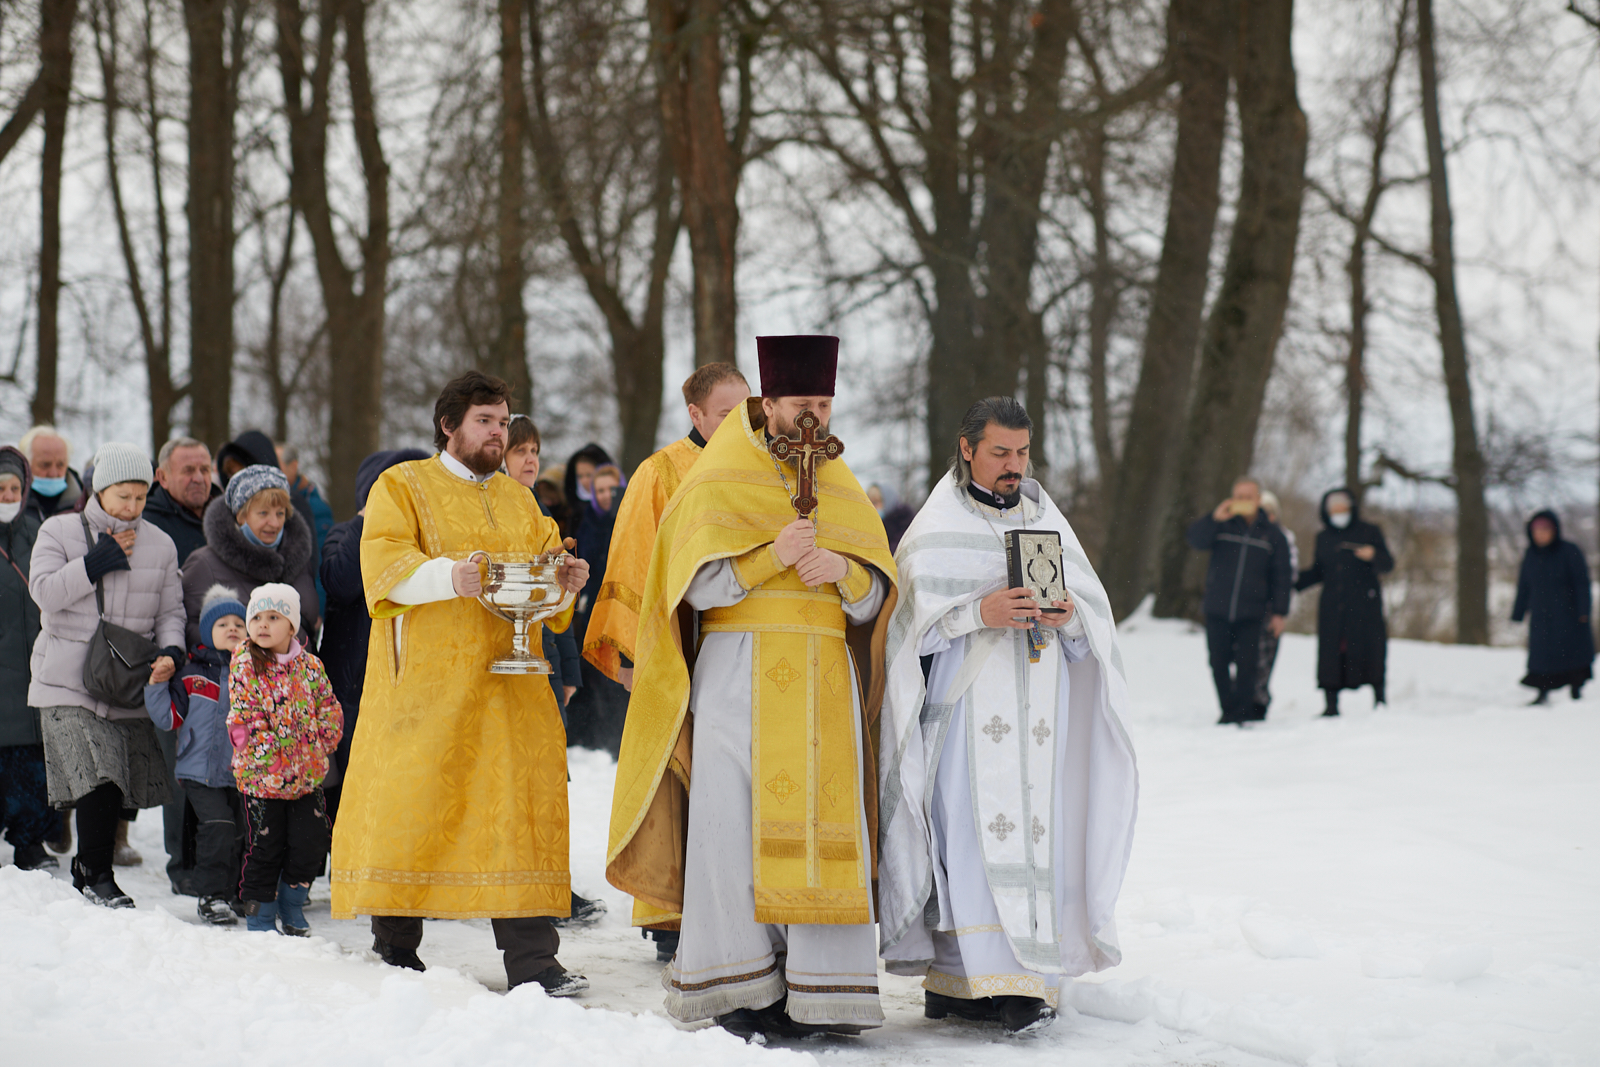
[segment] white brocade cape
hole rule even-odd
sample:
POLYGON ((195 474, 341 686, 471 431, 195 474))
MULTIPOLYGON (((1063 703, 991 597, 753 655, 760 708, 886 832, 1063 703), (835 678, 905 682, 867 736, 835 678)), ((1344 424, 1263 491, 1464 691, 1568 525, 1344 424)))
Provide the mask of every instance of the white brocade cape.
MULTIPOLYGON (((1137 802, 1137 773, 1132 746, 1120 719, 1130 700, 1108 597, 1065 517, 1035 479, 1021 482, 1029 505, 1004 512, 980 506, 946 474, 903 537, 896 555, 901 595, 886 637, 887 681, 880 728, 879 924, 882 956, 893 974, 924 974, 933 956, 931 930, 939 925, 931 810, 936 771, 953 713, 966 700, 969 731, 997 716, 1016 721, 1025 739, 1035 718, 1066 735, 1053 738, 1069 780, 1040 774, 1028 743, 971 746, 974 808, 985 855, 940 857, 945 865, 981 864, 996 900, 1002 927, 1019 962, 1038 973, 1081 974, 1120 963, 1112 916, 1130 855, 1137 802), (1026 631, 981 629, 964 639, 968 659, 982 656, 982 667, 964 660, 961 676, 976 679, 948 704, 929 704, 918 654, 925 636, 943 615, 1008 586, 1003 535, 1023 526, 1023 511, 1036 512, 1025 528, 1061 534, 1065 584, 1084 623, 1091 653, 1078 664, 1059 663, 1070 679, 1069 709, 1058 709, 1053 689, 1043 707, 1032 707, 1024 672, 1046 666, 1029 664, 1021 647, 1026 631), (1010 828, 1019 803, 1036 812, 1064 811, 1064 825, 1010 828), (1065 792, 1063 806, 1022 794, 1041 780, 1065 792), (1053 843, 1066 842, 1064 870, 1052 870, 1053 843)), ((1044 655, 1061 657, 1053 641, 1044 655)))

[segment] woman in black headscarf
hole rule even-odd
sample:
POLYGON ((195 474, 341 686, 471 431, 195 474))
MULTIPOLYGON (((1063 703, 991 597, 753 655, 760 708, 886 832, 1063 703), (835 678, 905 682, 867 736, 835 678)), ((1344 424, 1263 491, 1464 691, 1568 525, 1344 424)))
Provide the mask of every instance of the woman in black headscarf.
POLYGON ((1533 705, 1547 704, 1549 691, 1569 686, 1573 699, 1579 699, 1584 684, 1591 679, 1595 648, 1590 624, 1591 595, 1588 565, 1581 548, 1561 538, 1559 518, 1547 509, 1534 515, 1528 523, 1529 545, 1522 562, 1512 620, 1517 623, 1529 616, 1527 673, 1520 683, 1539 690, 1533 705))
POLYGON ((571 455, 565 466, 563 485, 568 512, 568 525, 563 527, 563 537, 576 537, 583 519, 594 499, 592 483, 595 469, 616 463, 606 450, 598 444, 590 442, 571 455))
POLYGON ((1379 576, 1393 569, 1394 562, 1379 526, 1360 520, 1358 501, 1349 489, 1340 488, 1326 493, 1320 506, 1324 527, 1317 535, 1311 568, 1301 571, 1294 588, 1302 590, 1321 583, 1323 587, 1318 616, 1319 651, 1318 686, 1326 691, 1326 717, 1339 716, 1338 691, 1372 685, 1375 706, 1386 703, 1385 685, 1387 638, 1379 576))

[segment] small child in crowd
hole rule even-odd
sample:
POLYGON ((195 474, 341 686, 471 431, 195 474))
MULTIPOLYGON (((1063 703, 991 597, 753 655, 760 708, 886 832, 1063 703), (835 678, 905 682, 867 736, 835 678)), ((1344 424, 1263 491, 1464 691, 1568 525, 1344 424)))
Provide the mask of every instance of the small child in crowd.
POLYGON ((228 673, 231 657, 246 638, 245 607, 235 591, 219 583, 206 592, 198 621, 202 642, 191 650, 188 664, 167 683, 145 686, 146 710, 159 730, 178 730, 175 776, 182 782, 198 823, 195 844, 195 880, 200 918, 213 925, 235 925, 238 898, 243 826, 226 721, 228 710, 228 673))
POLYGON ((232 766, 245 809, 248 840, 242 872, 242 896, 249 931, 272 931, 281 917, 284 933, 303 937, 310 933, 303 911, 311 881, 320 873, 332 839, 321 784, 328 772, 329 758, 342 736, 343 714, 321 661, 294 639, 301 614, 298 592, 290 585, 273 583, 253 589, 248 607, 246 651, 234 657, 230 673, 227 725, 233 749, 232 766))

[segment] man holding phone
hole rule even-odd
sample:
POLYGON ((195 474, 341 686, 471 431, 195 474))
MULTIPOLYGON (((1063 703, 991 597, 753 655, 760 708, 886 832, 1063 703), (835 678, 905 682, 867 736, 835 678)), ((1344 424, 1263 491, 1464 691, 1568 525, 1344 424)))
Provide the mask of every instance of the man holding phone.
POLYGON ((1265 717, 1254 706, 1260 640, 1264 626, 1280 636, 1285 628, 1294 578, 1287 541, 1281 529, 1260 508, 1261 486, 1253 477, 1236 480, 1230 497, 1190 525, 1186 538, 1193 549, 1211 552, 1206 582, 1204 604, 1210 661, 1221 707, 1218 724, 1241 724, 1265 717))

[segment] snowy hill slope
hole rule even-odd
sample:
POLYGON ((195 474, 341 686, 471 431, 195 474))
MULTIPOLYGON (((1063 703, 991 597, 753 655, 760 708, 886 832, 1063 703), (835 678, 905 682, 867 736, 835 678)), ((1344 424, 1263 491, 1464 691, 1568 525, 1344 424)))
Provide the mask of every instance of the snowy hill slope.
POLYGON ((625 925, 629 901, 603 884, 602 864, 613 768, 604 755, 572 752, 575 887, 608 900, 611 912, 595 927, 564 932, 562 960, 592 979, 587 997, 557 1003, 527 989, 503 997, 504 979, 486 922, 429 922, 421 952, 428 974, 399 973, 374 961, 365 924, 330 920, 325 881, 315 885, 311 941, 198 927, 191 899, 170 896, 162 870, 159 812, 146 812, 134 826, 147 866, 118 872, 140 908, 112 914, 81 903, 62 880, 0 868, 0 1045, 6 1065, 99 1061, 114 1065, 282 1063, 287 1049, 337 1064, 783 1064, 799 1056, 839 1064, 1248 1065, 1279 1062, 1348 1067, 1600 1064, 1600 695, 1525 709, 1520 651, 1396 643, 1390 647, 1391 707, 1372 712, 1367 694, 1345 694, 1345 718, 1320 721, 1312 638, 1286 638, 1269 723, 1246 731, 1217 727, 1202 636, 1185 625, 1137 619, 1124 629, 1142 779, 1140 826, 1118 917, 1125 963, 1073 984, 1062 1019, 1040 1039, 1017 1042, 987 1028, 924 1021, 917 981, 883 976, 888 1025, 857 1040, 799 1043, 788 1049, 751 1049, 716 1031, 682 1032, 660 1017, 659 971, 650 946, 625 925))

